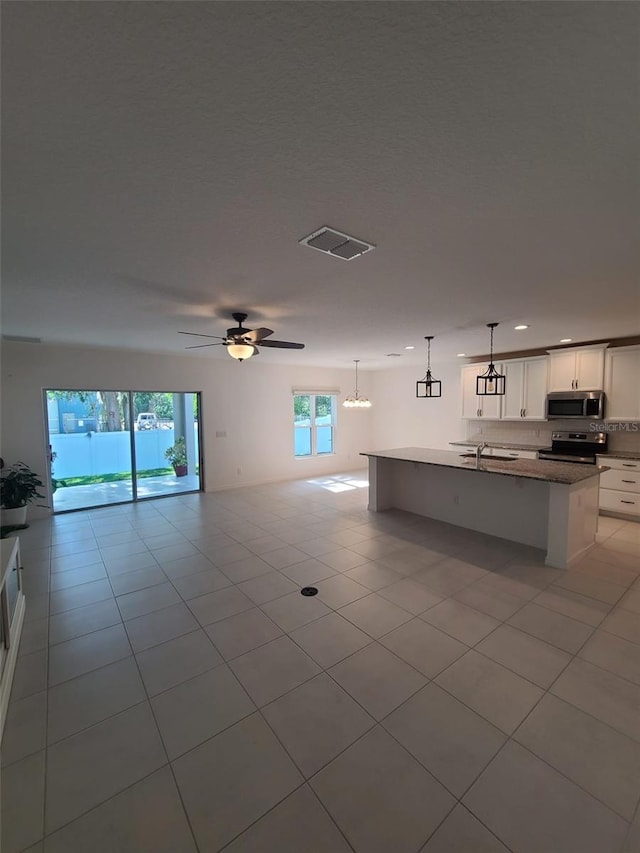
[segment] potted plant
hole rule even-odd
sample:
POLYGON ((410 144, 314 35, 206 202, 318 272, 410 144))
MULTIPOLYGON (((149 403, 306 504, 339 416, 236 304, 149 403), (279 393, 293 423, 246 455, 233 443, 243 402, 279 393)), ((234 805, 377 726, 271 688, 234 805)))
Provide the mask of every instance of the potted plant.
POLYGON ((185 437, 178 437, 174 445, 168 448, 165 452, 165 458, 172 464, 176 476, 179 477, 187 475, 187 459, 185 437))
POLYGON ((3 526, 16 525, 25 525, 28 504, 38 498, 45 498, 37 489, 45 485, 28 466, 20 461, 10 466, 2 467, 0 474, 0 503, 2 507, 3 526))

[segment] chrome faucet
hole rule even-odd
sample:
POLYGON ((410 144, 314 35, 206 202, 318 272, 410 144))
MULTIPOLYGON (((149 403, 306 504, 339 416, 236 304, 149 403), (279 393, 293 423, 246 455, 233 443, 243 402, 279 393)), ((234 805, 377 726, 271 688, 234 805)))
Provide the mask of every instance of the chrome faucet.
POLYGON ((486 442, 479 443, 476 448, 476 467, 479 468, 480 466, 481 455, 483 451, 488 445, 486 442))

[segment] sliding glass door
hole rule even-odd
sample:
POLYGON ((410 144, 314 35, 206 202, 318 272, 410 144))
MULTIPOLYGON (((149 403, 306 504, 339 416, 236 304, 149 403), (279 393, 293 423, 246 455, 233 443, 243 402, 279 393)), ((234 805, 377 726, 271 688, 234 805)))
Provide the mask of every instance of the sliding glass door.
POLYGON ((199 491, 201 487, 200 445, 198 428, 199 398, 198 393, 182 393, 49 389, 45 393, 50 455, 54 512, 96 507, 171 494, 199 491))
POLYGON ((198 393, 185 393, 134 392, 133 400, 137 498, 141 498, 200 490, 200 445, 198 431, 198 393))

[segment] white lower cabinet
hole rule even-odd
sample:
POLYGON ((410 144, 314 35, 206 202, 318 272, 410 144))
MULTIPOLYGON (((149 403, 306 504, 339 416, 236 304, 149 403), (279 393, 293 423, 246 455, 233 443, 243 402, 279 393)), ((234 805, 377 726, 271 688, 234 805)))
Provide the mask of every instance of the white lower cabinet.
POLYGON ((640 518, 640 460, 636 460, 603 456, 598 456, 598 464, 606 465, 611 469, 604 472, 600 478, 599 505, 600 509, 626 515, 632 518, 640 518))
POLYGON ((538 458, 538 451, 532 450, 516 450, 496 447, 483 450, 483 455, 487 455, 503 457, 506 456, 511 458, 526 459, 530 459, 534 460, 538 458))
POLYGON ((3 731, 18 651, 25 610, 25 599, 22 582, 22 567, 19 540, 16 536, 0 540, 0 558, 1 562, 0 583, 0 740, 3 731))
MULTIPOLYGON (((498 447, 485 447, 482 452, 482 456, 497 456, 501 457, 506 456, 513 458, 528 459, 534 460, 538 458, 538 450, 515 450, 498 447)), ((475 451, 476 446, 476 442, 470 442, 469 444, 464 446, 464 452, 475 451)))

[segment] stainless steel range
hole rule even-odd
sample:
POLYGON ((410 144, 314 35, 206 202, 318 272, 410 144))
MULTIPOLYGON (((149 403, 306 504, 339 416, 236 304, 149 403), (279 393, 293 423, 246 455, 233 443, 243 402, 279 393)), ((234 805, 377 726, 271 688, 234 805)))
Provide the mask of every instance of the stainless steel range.
POLYGON ((553 431, 552 436, 552 447, 540 451, 537 457, 541 460, 567 462, 596 465, 596 454, 607 453, 608 435, 603 432, 575 432, 553 431))

